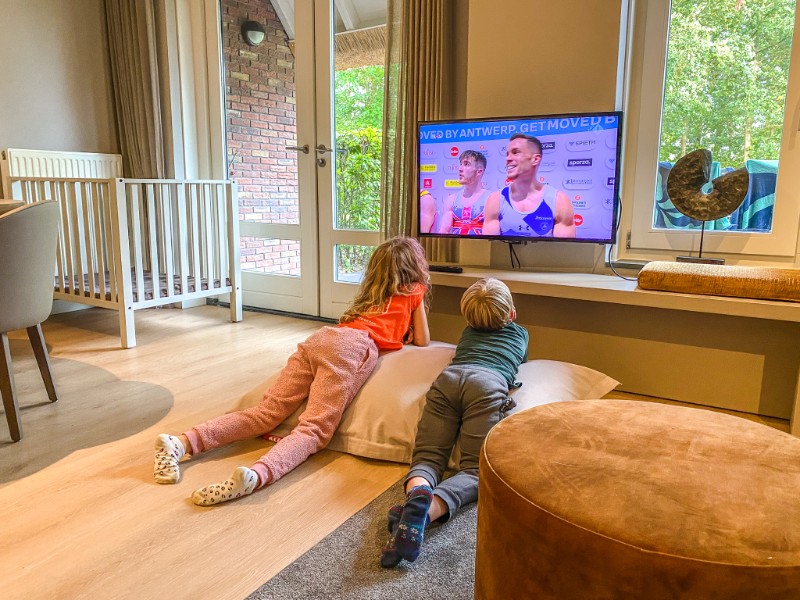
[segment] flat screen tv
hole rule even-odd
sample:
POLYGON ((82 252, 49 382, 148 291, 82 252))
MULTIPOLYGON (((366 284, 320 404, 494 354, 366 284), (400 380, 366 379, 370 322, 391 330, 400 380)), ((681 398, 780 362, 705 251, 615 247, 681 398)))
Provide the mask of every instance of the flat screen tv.
POLYGON ((488 239, 510 241, 558 241, 607 244, 615 242, 621 137, 621 112, 593 112, 522 117, 424 122, 419 125, 419 236, 488 239))

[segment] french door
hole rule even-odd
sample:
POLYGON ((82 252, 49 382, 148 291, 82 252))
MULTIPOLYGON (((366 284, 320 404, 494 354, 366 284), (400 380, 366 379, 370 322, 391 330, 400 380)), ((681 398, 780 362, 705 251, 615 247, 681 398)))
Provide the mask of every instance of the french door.
MULTIPOLYGON (((350 302, 360 280, 365 258, 379 241, 377 219, 354 221, 343 216, 343 191, 337 167, 348 159, 347 150, 338 142, 334 116, 335 50, 335 31, 358 27, 354 0, 271 0, 293 45, 295 104, 286 106, 286 118, 264 126, 274 126, 287 132, 274 152, 283 157, 275 168, 277 185, 271 185, 261 199, 274 209, 260 218, 258 211, 246 211, 242 200, 240 228, 242 252, 243 300, 245 305, 336 319, 350 302), (262 260, 252 260, 255 251, 262 260), (294 116, 294 131, 290 124, 294 116)), ((381 7, 385 24, 385 2, 364 1, 363 5, 372 8, 381 7)), ((379 198, 374 194, 372 211, 378 211, 379 198)))

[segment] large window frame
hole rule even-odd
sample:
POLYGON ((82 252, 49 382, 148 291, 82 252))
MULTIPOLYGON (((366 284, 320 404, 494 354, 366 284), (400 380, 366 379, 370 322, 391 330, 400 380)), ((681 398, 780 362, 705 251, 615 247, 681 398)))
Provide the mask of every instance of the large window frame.
MULTIPOLYGON (((628 45, 626 53, 625 118, 622 208, 618 245, 614 256, 617 260, 640 261, 691 254, 696 256, 700 245, 700 230, 666 230, 653 228, 653 210, 664 94, 667 46, 671 0, 630 0, 628 45)), ((800 20, 796 11, 780 158, 772 233, 704 231, 703 254, 725 258, 728 263, 743 263, 750 262, 784 264, 798 262, 798 233, 800 229, 800 170, 793 167, 800 164, 800 44, 800 20)))

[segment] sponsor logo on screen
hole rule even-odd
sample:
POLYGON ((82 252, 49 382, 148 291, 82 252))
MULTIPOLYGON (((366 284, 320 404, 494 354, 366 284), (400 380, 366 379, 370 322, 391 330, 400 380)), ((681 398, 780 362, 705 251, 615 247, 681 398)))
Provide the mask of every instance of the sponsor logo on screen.
POLYGON ((563 179, 562 184, 564 188, 571 189, 589 189, 593 186, 593 182, 592 178, 588 177, 581 178, 579 177, 571 177, 563 179))
POLYGON ((430 178, 424 178, 423 181, 423 188, 428 189, 432 188, 433 186, 433 180, 430 178))
POLYGON ((584 220, 581 214, 575 214, 574 217, 574 224, 578 227, 580 227, 583 223, 584 220))
POLYGON ((573 208, 578 209, 587 209, 588 207, 588 203, 586 200, 582 200, 580 196, 578 194, 572 202, 573 206, 573 208))
POLYGON ((608 188, 613 189, 615 185, 615 177, 608 177, 606 181, 606 185, 608 188))
POLYGON ((554 151, 556 147, 556 143, 553 141, 541 141, 542 150, 543 152, 554 151))
POLYGON ((593 158, 571 158, 566 160, 566 167, 570 169, 588 169, 592 168, 593 164, 593 158))
POLYGON ((444 184, 446 189, 447 188, 458 188, 462 187, 458 180, 447 179, 444 184))
POLYGON ((567 141, 567 150, 575 152, 589 150, 594 148, 597 143, 596 139, 579 139, 571 140, 567 141))
POLYGON ((437 172, 437 165, 434 163, 430 163, 432 164, 428 164, 420 165, 420 172, 433 173, 437 172))
POLYGON ((420 158, 429 159, 435 158, 436 154, 435 149, 431 148, 427 146, 423 146, 420 151, 420 158))
POLYGON ((459 155, 459 151, 458 147, 454 146, 450 148, 450 154, 452 157, 456 157, 459 155))

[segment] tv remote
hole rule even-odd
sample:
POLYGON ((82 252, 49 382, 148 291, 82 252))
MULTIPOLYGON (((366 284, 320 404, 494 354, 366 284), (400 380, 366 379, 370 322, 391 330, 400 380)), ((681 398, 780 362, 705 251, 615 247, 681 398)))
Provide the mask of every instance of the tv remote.
POLYGON ((434 272, 457 273, 463 273, 463 268, 459 266, 443 265, 429 265, 429 270, 434 272))

